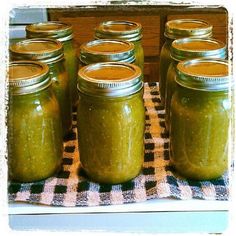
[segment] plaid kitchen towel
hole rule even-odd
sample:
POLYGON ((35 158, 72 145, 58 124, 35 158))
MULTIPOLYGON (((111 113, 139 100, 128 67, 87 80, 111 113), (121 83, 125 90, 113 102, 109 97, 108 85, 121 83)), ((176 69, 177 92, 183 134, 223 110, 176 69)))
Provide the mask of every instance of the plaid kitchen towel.
POLYGON ((74 113, 73 122, 73 131, 68 139, 65 143, 62 169, 57 175, 42 181, 31 183, 24 183, 24 184, 9 182, 8 189, 9 201, 12 202, 20 201, 32 203, 38 203, 55 206, 94 206, 140 202, 155 198, 163 198, 190 199, 195 198, 209 200, 228 200, 229 194, 229 188, 228 173, 225 173, 221 178, 210 181, 190 181, 180 177, 175 172, 170 163, 169 156, 169 140, 164 128, 164 110, 160 103, 160 99, 158 87, 158 83, 146 83, 144 97, 146 112, 145 145, 145 155, 142 173, 134 179, 125 183, 116 185, 102 184, 98 184, 90 181, 80 167, 77 138, 76 119, 76 113, 74 113))

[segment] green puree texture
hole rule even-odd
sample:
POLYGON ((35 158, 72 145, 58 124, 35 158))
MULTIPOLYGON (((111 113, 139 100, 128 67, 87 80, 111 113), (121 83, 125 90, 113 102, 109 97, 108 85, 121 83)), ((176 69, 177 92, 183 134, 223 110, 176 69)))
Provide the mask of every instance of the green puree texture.
POLYGON ((170 47, 173 40, 167 39, 166 40, 161 50, 160 57, 160 68, 159 77, 160 75, 159 82, 159 87, 161 99, 162 104, 164 105, 165 103, 166 84, 167 78, 167 74, 170 63, 171 65, 172 58, 171 60, 170 47))
POLYGON ((165 100, 165 122, 166 130, 169 131, 170 121, 170 112, 171 100, 174 93, 176 89, 177 85, 176 80, 175 82, 176 74, 176 64, 179 62, 172 61, 169 65, 169 67, 167 71, 166 81, 165 100))
POLYGON ((227 92, 216 92, 196 91, 178 86, 177 85, 177 90, 174 94, 171 105, 171 125, 170 129, 171 159, 179 173, 191 179, 202 180, 213 179, 221 176, 227 168, 228 158, 228 140, 230 116, 230 103, 227 92))
POLYGON ((142 45, 140 39, 139 41, 131 42, 134 44, 135 50, 135 64, 140 67, 140 68, 143 72, 144 66, 144 54, 142 45))
POLYGON ((72 105, 76 105, 78 100, 77 84, 77 80, 78 76, 77 77, 78 67, 78 63, 76 55, 76 51, 73 47, 72 40, 68 40, 68 41, 63 42, 64 55, 65 59, 65 67, 69 77, 69 86, 70 90, 71 98, 72 105))
POLYGON ((135 94, 127 97, 114 99, 110 98, 93 97, 80 93, 78 107, 78 131, 80 158, 82 166, 89 177, 93 180, 97 182, 115 184, 127 181, 137 176, 140 172, 142 167, 144 155, 144 135, 145 113, 142 96, 143 94, 143 90, 135 94))
POLYGON ((15 96, 10 96, 9 110, 8 115, 8 168, 9 178, 15 181, 26 182, 37 181, 49 177, 59 170, 61 164, 63 151, 62 129, 58 103, 51 89, 44 89, 44 90, 31 94, 15 96))
POLYGON ((71 100, 69 86, 68 74, 65 70, 64 63, 64 61, 62 60, 58 62, 53 64, 49 64, 50 73, 53 83, 52 82, 52 87, 59 104, 61 116, 63 132, 63 137, 67 135, 70 131, 72 127, 72 113, 71 100))

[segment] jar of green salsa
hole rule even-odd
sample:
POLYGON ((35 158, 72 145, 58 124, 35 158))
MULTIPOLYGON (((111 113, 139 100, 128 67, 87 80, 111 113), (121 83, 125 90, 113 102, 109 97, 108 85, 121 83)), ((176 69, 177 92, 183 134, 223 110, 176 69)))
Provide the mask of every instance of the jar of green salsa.
POLYGON ((228 152, 229 134, 231 114, 231 104, 229 96, 229 89, 230 82, 228 72, 228 63, 222 60, 204 59, 196 59, 187 61, 180 62, 177 67, 177 74, 176 81, 178 85, 171 101, 171 114, 170 137, 170 156, 171 160, 179 174, 190 179, 201 180, 207 180, 219 177, 227 170, 228 160, 228 152))
POLYGON ((80 52, 78 56, 79 58, 80 63, 80 67, 94 63, 101 62, 122 62, 133 63, 135 62, 135 58, 134 47, 133 43, 126 41, 107 39, 101 39, 99 40, 95 40, 82 44, 80 48, 80 52))
POLYGON ((57 100, 53 92, 51 84, 51 79, 49 75, 49 69, 47 65, 42 63, 30 61, 19 61, 15 62, 11 62, 9 66, 9 109, 7 115, 8 138, 7 142, 8 148, 8 169, 9 179, 15 181, 26 182, 37 181, 51 176, 60 169, 61 165, 63 151, 62 128, 59 107, 57 100))
POLYGON ((165 43, 162 47, 160 55, 159 80, 159 87, 160 91, 161 101, 164 106, 165 103, 165 94, 166 88, 167 72, 170 64, 172 60, 171 59, 170 50, 171 44, 175 39, 187 37, 202 38, 210 38, 212 35, 212 25, 202 20, 194 19, 175 19, 177 20, 172 20, 168 21, 165 25, 165 30, 164 35, 166 39, 165 43))
POLYGON ((68 76, 64 66, 64 60, 63 49, 62 45, 59 41, 51 39, 45 38, 39 38, 37 39, 31 39, 23 40, 17 43, 10 46, 10 55, 13 60, 32 60, 39 61, 45 63, 49 66, 49 72, 52 79, 52 86, 59 104, 62 120, 63 133, 63 137, 67 135, 70 131, 72 127, 72 110, 70 96, 68 76))
POLYGON ((44 22, 31 24, 26 26, 26 32, 27 38, 52 38, 57 40, 61 42, 63 46, 64 51, 65 63, 65 68, 68 73, 69 79, 69 84, 71 96, 71 101, 73 106, 75 106, 77 102, 78 98, 77 89, 77 80, 78 64, 76 56, 76 51, 73 45, 73 30, 71 25, 63 22, 55 21, 51 21, 47 22, 44 22))
POLYGON ((144 62, 144 54, 141 40, 142 38, 142 28, 141 24, 135 22, 129 21, 120 21, 116 20, 118 21, 108 21, 100 23, 98 27, 96 28, 95 29, 95 38, 98 39, 116 39, 125 40, 133 43, 135 48, 135 53, 136 63, 141 69, 143 72, 144 62))
POLYGON ((223 42, 213 39, 208 39, 186 38, 177 39, 172 42, 170 50, 171 54, 172 61, 167 72, 166 84, 165 101, 165 126, 167 131, 169 130, 170 118, 170 109, 171 99, 177 85, 175 80, 176 74, 176 67, 178 62, 189 59, 198 58, 198 57, 205 58, 212 58, 225 59, 227 55, 226 46, 223 42))
POLYGON ((80 160, 83 168, 89 177, 96 182, 114 184, 125 182, 137 176, 140 172, 142 167, 144 156, 144 138, 145 112, 143 98, 143 89, 142 74, 139 67, 128 63, 109 62, 105 63, 97 63, 86 66, 79 70, 79 79, 78 88, 79 92, 78 115, 78 133, 80 160))

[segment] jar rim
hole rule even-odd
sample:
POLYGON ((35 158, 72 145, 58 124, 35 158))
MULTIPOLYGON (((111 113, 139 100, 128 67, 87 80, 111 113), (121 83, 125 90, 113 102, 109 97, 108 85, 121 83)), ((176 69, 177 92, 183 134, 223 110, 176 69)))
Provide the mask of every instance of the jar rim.
POLYGON ((9 64, 8 80, 9 88, 10 92, 14 95, 20 95, 33 93, 44 89, 48 87, 51 83, 51 79, 49 75, 49 68, 47 64, 36 61, 32 61, 23 60, 19 61, 11 61, 9 64))
POLYGON ((79 78, 78 83, 78 90, 83 93, 89 94, 94 96, 113 97, 122 97, 130 95, 135 93, 139 91, 143 86, 141 69, 137 66, 129 63, 119 62, 106 62, 104 63, 96 63, 85 66, 79 70, 78 74, 79 78))
POLYGON ((192 36, 200 38, 208 38, 212 36, 212 30, 213 26, 206 21, 198 19, 176 19, 168 21, 167 21, 165 25, 165 30, 164 34, 166 38, 175 39, 183 37, 188 37, 192 36))
POLYGON ((134 47, 133 43, 127 41, 114 39, 98 39, 100 40, 95 40, 84 43, 80 46, 80 52, 78 56, 79 59, 85 64, 90 64, 98 62, 107 62, 112 61, 127 62, 131 63, 134 62, 135 58, 134 47))
POLYGON ((100 23, 95 29, 95 38, 98 39, 108 38, 115 39, 123 39, 131 42, 140 40, 142 37, 142 25, 139 23, 133 21, 117 20, 115 21, 105 21, 100 23))
POLYGON ((178 84, 184 87, 197 90, 210 91, 223 91, 228 90, 232 83, 229 73, 228 65, 229 65, 227 60, 218 59, 202 58, 197 58, 195 59, 187 60, 179 62, 177 66, 177 75, 175 79, 178 84))
POLYGON ((46 21, 44 22, 39 22, 31 24, 26 26, 26 32, 27 38, 34 38, 47 37, 56 39, 61 42, 67 41, 72 39, 73 37, 73 33, 72 26, 71 24, 58 21, 46 21))
POLYGON ((62 59, 64 55, 63 52, 63 48, 62 44, 58 40, 47 38, 33 38, 31 39, 25 39, 15 43, 10 46, 10 55, 13 60, 35 60, 47 63, 53 63, 57 61, 62 59))
POLYGON ((171 58, 175 60, 176 61, 180 61, 193 58, 204 57, 218 58, 225 59, 227 53, 226 48, 226 44, 220 41, 215 39, 197 38, 192 37, 189 37, 185 38, 175 39, 171 44, 170 50, 171 56, 171 58))

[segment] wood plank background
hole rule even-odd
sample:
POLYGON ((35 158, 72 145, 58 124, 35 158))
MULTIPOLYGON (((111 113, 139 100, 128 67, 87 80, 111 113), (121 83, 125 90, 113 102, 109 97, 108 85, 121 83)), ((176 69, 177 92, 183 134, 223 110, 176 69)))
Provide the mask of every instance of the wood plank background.
POLYGON ((164 28, 165 24, 168 20, 186 18, 197 19, 201 19, 206 21, 213 25, 213 37, 226 43, 228 38, 228 15, 226 9, 219 7, 205 7, 173 6, 135 6, 115 5, 113 6, 92 6, 88 8, 80 7, 58 8, 52 8, 48 9, 48 14, 49 20, 57 20, 72 24, 74 31, 74 39, 76 48, 78 51, 79 46, 83 43, 94 39, 94 29, 100 22, 110 20, 129 20, 141 23, 143 28, 143 37, 142 42, 144 50, 145 59, 144 72, 145 81, 158 81, 159 73, 159 57, 161 48, 165 40, 164 35, 164 28))

